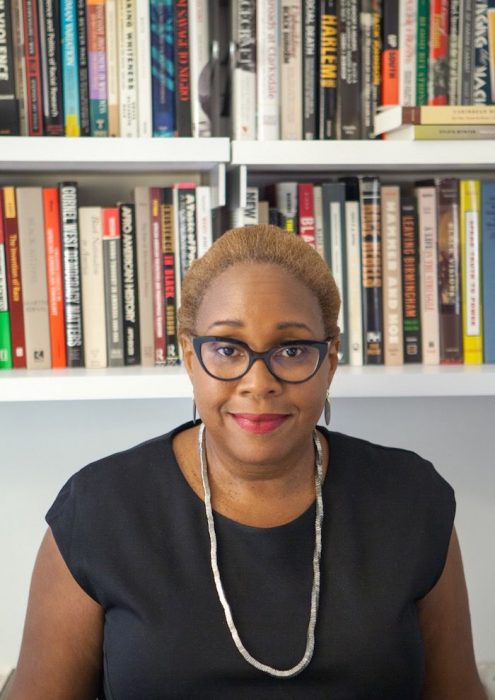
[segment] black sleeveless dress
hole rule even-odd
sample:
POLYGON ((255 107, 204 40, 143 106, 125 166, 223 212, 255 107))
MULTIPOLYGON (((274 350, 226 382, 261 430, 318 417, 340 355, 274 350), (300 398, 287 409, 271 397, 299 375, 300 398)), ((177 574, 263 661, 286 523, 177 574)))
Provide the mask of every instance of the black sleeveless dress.
MULTIPOLYGON (((420 697, 424 668, 423 646, 416 614, 416 602, 433 587, 444 567, 455 511, 454 491, 429 463, 410 451, 383 447, 349 436, 320 429, 330 443, 331 460, 323 488, 324 515, 320 602, 314 656, 308 667, 295 678, 276 679, 248 665, 234 646, 215 588, 210 564, 209 543, 204 505, 185 480, 173 454, 172 438, 190 422, 163 436, 84 467, 67 481, 46 516, 63 557, 78 584, 106 610, 100 700, 164 700, 168 698, 386 700, 415 700, 420 697)), ((226 593, 243 643, 255 658, 277 668, 290 668, 300 660, 305 650, 310 605, 315 505, 292 522, 273 528, 252 528, 215 514, 220 569, 226 593)))

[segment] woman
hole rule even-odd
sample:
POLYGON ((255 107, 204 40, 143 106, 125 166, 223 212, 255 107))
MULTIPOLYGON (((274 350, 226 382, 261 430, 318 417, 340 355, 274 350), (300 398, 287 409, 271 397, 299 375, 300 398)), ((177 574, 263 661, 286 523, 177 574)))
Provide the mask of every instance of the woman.
POLYGON ((453 527, 455 504, 452 490, 430 464, 411 452, 383 447, 316 427, 322 408, 329 421, 329 391, 337 363, 339 295, 332 276, 318 254, 297 237, 273 227, 259 226, 227 232, 191 269, 184 281, 179 322, 184 360, 201 420, 180 426, 168 434, 83 468, 66 483, 47 515, 48 528, 35 564, 22 646, 11 700, 112 698, 116 700, 171 698, 292 698, 477 700, 485 697, 474 662, 466 589, 457 539, 453 527))

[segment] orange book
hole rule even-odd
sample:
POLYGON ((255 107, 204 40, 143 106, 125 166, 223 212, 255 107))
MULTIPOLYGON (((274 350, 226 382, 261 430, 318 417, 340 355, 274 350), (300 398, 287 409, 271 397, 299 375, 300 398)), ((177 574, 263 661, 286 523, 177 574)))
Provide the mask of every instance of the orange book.
POLYGON ((62 263, 60 220, 59 195, 57 187, 45 187, 43 191, 43 204, 47 277, 49 319, 52 365, 53 368, 67 368, 64 311, 62 263))

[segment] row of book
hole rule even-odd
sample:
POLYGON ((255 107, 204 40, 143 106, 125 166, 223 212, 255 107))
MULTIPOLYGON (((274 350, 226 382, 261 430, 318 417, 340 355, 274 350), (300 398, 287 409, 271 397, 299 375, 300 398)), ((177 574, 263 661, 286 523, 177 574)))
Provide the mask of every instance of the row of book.
POLYGON ((20 368, 37 369, 75 367, 99 368, 128 365, 176 365, 180 360, 176 320, 180 294, 180 281, 194 259, 205 252, 212 243, 211 188, 183 181, 168 187, 135 187, 133 201, 117 203, 114 207, 79 206, 79 190, 77 182, 65 182, 56 187, 5 187, 0 190, 0 368, 20 368))
POLYGON ((40 136, 186 136, 203 137, 220 128, 221 83, 218 75, 217 4, 206 0, 14 0, 0 3, 0 56, 0 134, 40 136))
POLYGON ((400 365, 409 363, 440 364, 475 364, 495 362, 495 181, 461 180, 452 177, 397 184, 382 184, 377 176, 361 176, 317 184, 306 182, 283 182, 248 188, 246 206, 233 211, 233 226, 270 222, 300 235, 321 254, 331 268, 341 294, 342 304, 339 320, 341 331, 340 362, 353 365, 372 364, 400 365))

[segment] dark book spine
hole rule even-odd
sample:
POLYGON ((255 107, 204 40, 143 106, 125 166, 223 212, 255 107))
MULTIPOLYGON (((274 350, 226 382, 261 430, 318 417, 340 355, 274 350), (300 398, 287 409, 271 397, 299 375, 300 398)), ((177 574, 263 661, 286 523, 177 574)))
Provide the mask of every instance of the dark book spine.
POLYGON ((229 0, 209 0, 209 23, 211 47, 210 58, 211 73, 209 82, 210 96, 204 108, 212 121, 212 136, 227 136, 230 132, 231 99, 230 80, 230 54, 229 33, 230 29, 229 0))
POLYGON ((120 203, 119 208, 122 254, 122 276, 123 310, 124 358, 125 365, 139 365, 141 361, 140 352, 139 296, 138 291, 138 278, 136 232, 135 205, 131 203, 120 203))
POLYGON ((345 140, 352 139, 359 139, 361 135, 361 121, 360 116, 361 100, 360 77, 360 50, 358 16, 358 0, 341 0, 339 7, 339 34, 338 38, 339 54, 338 62, 339 66, 337 137, 345 140))
POLYGON ((122 279, 121 275, 122 265, 122 258, 119 211, 113 208, 104 208, 102 212, 103 216, 103 251, 106 331, 108 367, 119 367, 124 365, 124 341, 123 316, 122 279))
POLYGON ((183 279, 187 271, 197 257, 196 218, 196 199, 194 187, 180 187, 178 190, 178 216, 179 226, 180 252, 181 257, 180 259, 181 279, 183 279))
POLYGON ((23 294, 21 270, 20 249, 15 191, 14 187, 4 187, 3 192, 4 225, 6 242, 6 259, 8 294, 8 303, 10 312, 13 367, 17 369, 26 368, 27 364, 25 331, 24 326, 23 294))
POLYGON ((174 48, 174 21, 172 0, 165 1, 151 0, 150 7, 151 74, 152 88, 153 136, 175 136, 176 128, 175 83, 174 48))
POLYGON ((377 177, 372 176, 360 177, 361 233, 363 312, 364 364, 384 364, 383 347, 382 267, 380 183, 377 177))
POLYGON ((91 133, 89 99, 89 76, 88 53, 87 25, 86 12, 86 0, 76 0, 77 35, 78 49, 79 98, 80 120, 80 130, 81 136, 89 136, 91 133))
POLYGON ((381 105, 399 105, 399 0, 388 0, 386 10, 383 14, 383 20, 382 29, 383 33, 382 68, 382 78, 381 101, 381 105))
POLYGON ((437 179, 436 185, 438 194, 438 269, 439 291, 440 360, 441 364, 452 363, 462 363, 463 357, 462 334, 461 297, 460 243, 459 200, 459 187, 458 180, 454 178, 437 179))
POLYGON ((26 72, 27 97, 28 130, 29 136, 43 136, 42 86, 41 81, 40 49, 39 42, 39 28, 37 2, 36 0, 22 0, 23 13, 24 45, 26 72))
POLYGON ((164 287, 164 302, 166 349, 166 364, 170 366, 179 364, 179 342, 177 328, 177 291, 176 268, 175 223, 173 188, 163 188, 161 204, 161 220, 164 287))
POLYGON ((63 98, 62 87, 62 69, 60 48, 61 44, 60 19, 60 10, 59 3, 54 0, 40 0, 40 38, 42 65, 43 104, 44 124, 44 130, 47 136, 64 136, 63 98))
POLYGON ((318 96, 319 92, 317 83, 319 67, 319 4, 317 0, 307 0, 303 5, 303 131, 304 139, 311 140, 318 138, 318 96))
POLYGON ((191 91, 189 28, 188 0, 174 0, 175 38, 175 65, 176 87, 176 120, 178 136, 188 137, 192 136, 191 91))
POLYGON ((62 248, 66 342, 67 362, 67 367, 84 367, 84 356, 82 310, 80 256, 78 210, 78 192, 77 183, 68 182, 59 184, 62 248))
POLYGON ((20 130, 18 102, 16 95, 15 74, 15 64, 11 7, 10 0, 0 0, 0 135, 20 135, 20 130))
MULTIPOLYGON (((459 83, 459 68, 460 44, 460 36, 461 32, 460 23, 460 0, 451 0, 449 11, 449 87, 448 91, 449 97, 449 105, 453 105, 460 104, 459 83)), ((417 102, 419 105, 424 103, 417 102)))
POLYGON ((474 12, 474 32, 473 101, 474 104, 491 104, 491 83, 490 68, 489 45, 488 10, 488 0, 476 0, 474 12))
POLYGON ((429 0, 418 0, 417 27, 416 52, 416 106, 426 105, 428 100, 428 79, 429 57, 429 27, 430 23, 429 8, 429 0))
POLYGON ((336 0, 320 0, 320 51, 319 74, 319 139, 335 139, 337 135, 337 118, 338 68, 338 26, 336 0))
POLYGON ((469 105, 473 103, 473 79, 474 57, 474 5, 470 0, 466 0, 460 4, 462 8, 461 23, 461 32, 462 40, 459 48, 460 54, 460 85, 459 89, 460 95, 460 104, 469 105))
POLYGON ((422 344, 420 315, 419 274, 419 238, 416 202, 413 187, 406 186, 401 188, 401 219, 402 253, 403 301, 404 333, 404 363, 420 363, 422 359, 422 344))

